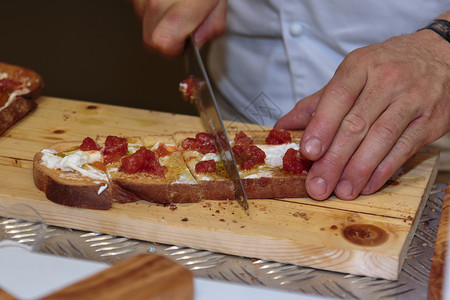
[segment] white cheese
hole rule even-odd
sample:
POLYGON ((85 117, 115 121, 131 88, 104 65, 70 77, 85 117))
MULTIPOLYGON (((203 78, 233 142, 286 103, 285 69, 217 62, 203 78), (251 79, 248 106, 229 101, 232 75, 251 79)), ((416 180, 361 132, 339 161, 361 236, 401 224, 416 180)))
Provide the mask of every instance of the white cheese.
POLYGON ((260 149, 264 151, 266 155, 265 162, 266 165, 282 167, 283 163, 283 157, 288 149, 292 148, 296 150, 300 149, 299 148, 299 145, 295 143, 288 143, 290 144, 270 145, 257 145, 260 149))
POLYGON ((22 88, 22 89, 15 90, 15 91, 11 93, 8 99, 5 104, 1 107, 0 106, 0 110, 1 110, 9 105, 17 96, 29 93, 30 91, 30 90, 26 88, 22 88))
POLYGON ((213 161, 218 162, 220 161, 220 157, 215 153, 208 153, 204 155, 201 160, 202 161, 215 160, 213 161))
POLYGON ((98 193, 97 191, 98 195, 102 194, 104 190, 106 190, 108 186, 108 184, 104 184, 106 185, 101 186, 98 191, 98 193))
POLYGON ((253 179, 265 177, 272 177, 272 173, 268 171, 262 171, 260 172, 248 175, 243 177, 243 179, 253 179))
POLYGON ((136 144, 128 143, 128 152, 130 153, 134 153, 140 149, 143 145, 139 144, 136 144))
POLYGON ((100 160, 101 156, 100 151, 83 151, 79 150, 72 153, 63 157, 57 155, 56 151, 49 149, 42 150, 43 156, 40 162, 47 167, 53 169, 59 169, 65 172, 71 172, 76 171, 80 173, 84 176, 103 181, 107 181, 107 177, 105 173, 99 170, 89 166, 89 164, 100 160))
POLYGON ((197 183, 193 177, 189 174, 185 173, 181 174, 180 175, 177 179, 177 180, 172 182, 172 184, 195 184, 197 183))
POLYGON ((213 179, 207 176, 199 176, 199 180, 204 181, 210 181, 213 179))

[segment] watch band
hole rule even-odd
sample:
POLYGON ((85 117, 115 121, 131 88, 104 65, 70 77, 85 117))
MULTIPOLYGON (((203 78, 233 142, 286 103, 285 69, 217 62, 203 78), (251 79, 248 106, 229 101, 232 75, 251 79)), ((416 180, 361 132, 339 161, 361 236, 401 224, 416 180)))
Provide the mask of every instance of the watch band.
POLYGON ((421 30, 426 29, 432 30, 438 34, 450 43, 450 22, 446 20, 440 19, 435 19, 434 21, 427 26, 421 29, 421 30))

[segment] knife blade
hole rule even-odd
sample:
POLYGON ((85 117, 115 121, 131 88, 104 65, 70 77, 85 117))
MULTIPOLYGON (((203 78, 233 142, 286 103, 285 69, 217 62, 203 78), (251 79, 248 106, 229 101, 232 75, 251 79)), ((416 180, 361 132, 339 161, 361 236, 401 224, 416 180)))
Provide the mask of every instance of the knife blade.
POLYGON ((234 182, 235 190, 235 197, 244 210, 248 210, 249 208, 247 199, 232 150, 214 93, 210 82, 199 50, 194 41, 191 35, 187 41, 184 54, 187 73, 194 78, 196 88, 193 94, 196 106, 206 131, 213 136, 221 158, 224 164, 226 170, 230 178, 234 182))

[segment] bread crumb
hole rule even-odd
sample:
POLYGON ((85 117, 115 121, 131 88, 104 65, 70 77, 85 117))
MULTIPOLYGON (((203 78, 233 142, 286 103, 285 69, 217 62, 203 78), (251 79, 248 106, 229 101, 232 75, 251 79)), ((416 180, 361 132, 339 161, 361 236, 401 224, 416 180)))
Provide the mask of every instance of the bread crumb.
POLYGON ((302 212, 297 212, 293 213, 294 218, 295 217, 299 217, 304 219, 305 220, 309 220, 309 218, 306 213, 302 212))

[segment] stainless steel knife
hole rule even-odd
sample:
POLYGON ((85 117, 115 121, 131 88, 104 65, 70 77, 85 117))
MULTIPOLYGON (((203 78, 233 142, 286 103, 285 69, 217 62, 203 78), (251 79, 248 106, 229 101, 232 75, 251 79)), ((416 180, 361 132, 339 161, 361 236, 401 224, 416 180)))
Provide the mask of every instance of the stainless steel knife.
POLYGON ((239 203, 245 210, 249 209, 247 198, 243 186, 229 140, 227 135, 216 99, 198 48, 195 44, 193 37, 191 35, 186 44, 184 55, 188 76, 192 76, 196 83, 196 87, 193 96, 202 121, 206 131, 214 137, 221 158, 229 176, 234 183, 235 189, 235 196, 239 203))

